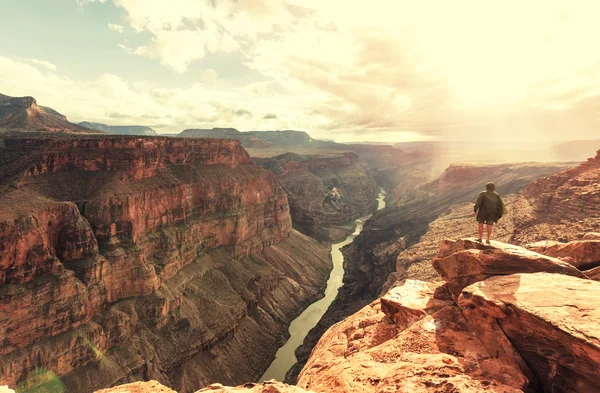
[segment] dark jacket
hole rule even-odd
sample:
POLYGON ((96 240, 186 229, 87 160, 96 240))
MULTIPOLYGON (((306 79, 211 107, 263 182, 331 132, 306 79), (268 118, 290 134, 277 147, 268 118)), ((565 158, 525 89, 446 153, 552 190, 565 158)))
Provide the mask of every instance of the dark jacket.
POLYGON ((484 219, 493 221, 497 221, 502 215, 506 213, 506 208, 500 196, 497 192, 493 191, 484 191, 479 194, 476 204, 474 206, 474 211, 478 213, 477 216, 478 219, 484 219))

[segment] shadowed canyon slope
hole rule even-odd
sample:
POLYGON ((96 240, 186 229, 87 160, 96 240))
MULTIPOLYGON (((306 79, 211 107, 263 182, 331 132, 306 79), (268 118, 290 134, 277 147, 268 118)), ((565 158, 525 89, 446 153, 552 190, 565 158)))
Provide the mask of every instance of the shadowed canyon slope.
POLYGON ((155 379, 181 392, 190 392, 214 382, 236 384, 259 377, 286 335, 286 326, 307 304, 318 297, 331 267, 327 248, 292 229, 287 197, 271 173, 254 164, 237 140, 224 140, 105 136, 83 137, 53 135, 45 138, 5 137, 0 152, 1 203, 4 207, 0 215, 0 335, 0 382, 14 386, 40 367, 60 376, 66 391, 90 392, 96 389, 137 380, 155 379))
POLYGON ((79 125, 69 122, 65 116, 50 108, 38 105, 34 97, 12 97, 0 94, 0 129, 13 130, 68 132, 95 133, 97 131, 92 131, 79 125))
POLYGON ((287 153, 276 157, 265 159, 256 158, 253 160, 263 167, 272 171, 279 182, 287 193, 294 227, 305 234, 324 241, 335 241, 340 240, 353 231, 354 221, 375 211, 378 188, 369 168, 356 154, 350 153, 326 156, 304 156, 292 153, 287 153))

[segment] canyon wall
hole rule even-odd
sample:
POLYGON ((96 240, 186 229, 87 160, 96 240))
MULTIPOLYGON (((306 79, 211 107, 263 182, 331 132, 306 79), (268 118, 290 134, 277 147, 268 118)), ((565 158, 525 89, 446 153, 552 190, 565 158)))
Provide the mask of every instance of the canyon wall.
POLYGON ((354 220, 370 214, 376 209, 377 185, 369 167, 354 153, 349 152, 343 154, 310 156, 288 153, 271 158, 254 158, 255 162, 273 173, 288 195, 294 228, 319 240, 332 242, 341 240, 354 230, 354 220))
POLYGON ((287 325, 310 302, 319 297, 331 267, 327 248, 293 229, 286 195, 271 173, 254 164, 238 141, 144 137, 52 137, 44 138, 6 137, 0 153, 1 168, 0 258, 0 383, 14 387, 42 369, 59 377, 66 391, 86 392, 131 381, 154 379, 181 392, 189 392, 215 382, 234 384, 259 378, 287 334, 287 325))

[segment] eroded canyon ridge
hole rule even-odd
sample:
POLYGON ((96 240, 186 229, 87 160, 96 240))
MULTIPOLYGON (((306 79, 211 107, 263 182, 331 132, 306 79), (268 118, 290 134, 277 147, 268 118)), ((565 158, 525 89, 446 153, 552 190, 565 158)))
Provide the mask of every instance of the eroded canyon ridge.
POLYGON ((13 386, 41 367, 61 377, 66 391, 88 392, 127 381, 156 379, 183 392, 220 380, 233 384, 258 378, 285 335, 288 323, 309 303, 318 297, 331 267, 327 247, 292 229, 287 197, 270 172, 255 165, 237 140, 99 136, 21 136, 3 138, 0 225, 0 330, 0 381, 13 386))

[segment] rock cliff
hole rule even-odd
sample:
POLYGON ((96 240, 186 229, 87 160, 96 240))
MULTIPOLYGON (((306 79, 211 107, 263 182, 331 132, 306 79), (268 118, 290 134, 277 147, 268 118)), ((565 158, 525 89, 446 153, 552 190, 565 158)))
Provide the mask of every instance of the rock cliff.
POLYGON ((512 245, 494 242, 489 246, 467 239, 445 242, 433 264, 447 283, 407 280, 394 287, 384 296, 333 327, 321 338, 300 376, 298 386, 320 392, 384 392, 594 392, 600 390, 600 383, 597 377, 600 366, 600 315, 594 293, 600 289, 600 285, 564 262, 512 245), (465 254, 476 254, 485 264, 465 264, 465 254), (457 279, 470 278, 457 286, 457 279))
POLYGON ((85 133, 89 133, 93 132, 79 125, 69 122, 65 116, 50 108, 38 105, 34 97, 11 97, 6 95, 0 94, 0 129, 13 130, 42 131, 85 133))
POLYGON ((190 392, 215 382, 234 384, 259 378, 287 334, 287 325, 309 303, 319 296, 331 267, 327 248, 292 229, 287 197, 271 173, 254 164, 238 141, 144 137, 62 137, 54 135, 46 138, 5 137, 0 158, 0 237, 0 384, 24 384, 40 369, 59 377, 66 391, 90 392, 96 389, 132 381, 154 379, 181 392, 190 392))
POLYGON ((376 208, 376 199, 378 188, 369 168, 359 158, 354 152, 327 156, 304 156, 292 153, 287 153, 276 157, 263 159, 257 158, 253 160, 263 167, 272 171, 288 195, 294 228, 317 239, 325 241, 337 241, 342 239, 353 230, 354 220, 372 213, 376 208))

